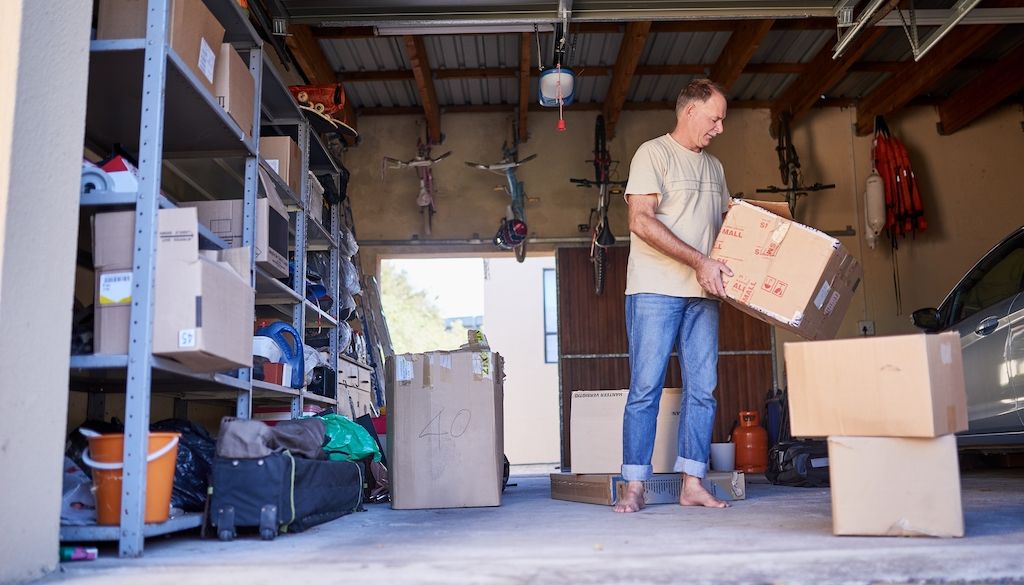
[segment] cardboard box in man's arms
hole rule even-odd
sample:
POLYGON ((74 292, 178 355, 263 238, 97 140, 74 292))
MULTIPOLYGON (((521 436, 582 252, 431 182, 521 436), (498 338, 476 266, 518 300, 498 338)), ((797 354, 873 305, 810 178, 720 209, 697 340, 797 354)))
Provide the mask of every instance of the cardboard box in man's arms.
POLYGON ((779 214, 788 215, 785 203, 737 201, 730 207, 710 256, 726 263, 735 275, 723 278, 728 301, 739 309, 771 324, 793 332, 809 340, 834 338, 862 277, 861 265, 838 240, 820 231, 798 223, 779 214))

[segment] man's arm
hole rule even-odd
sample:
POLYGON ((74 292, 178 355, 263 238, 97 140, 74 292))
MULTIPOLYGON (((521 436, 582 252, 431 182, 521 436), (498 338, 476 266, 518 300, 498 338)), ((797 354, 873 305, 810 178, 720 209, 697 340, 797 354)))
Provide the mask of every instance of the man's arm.
POLYGON ((628 194, 627 197, 630 231, 645 242, 664 254, 695 269, 700 286, 710 293, 721 298, 726 296, 722 277, 723 273, 730 276, 734 273, 723 263, 704 255, 678 238, 669 228, 656 218, 657 194, 646 194, 642 195, 628 194))

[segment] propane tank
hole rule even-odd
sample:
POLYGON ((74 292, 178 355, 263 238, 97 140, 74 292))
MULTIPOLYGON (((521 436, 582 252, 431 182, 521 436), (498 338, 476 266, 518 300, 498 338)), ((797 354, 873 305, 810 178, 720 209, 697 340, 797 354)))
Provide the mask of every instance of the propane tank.
POLYGON ((733 441, 735 445, 735 469, 747 473, 764 473, 767 469, 767 432, 760 426, 758 411, 739 411, 739 425, 733 433, 733 441))
POLYGON ((870 248, 875 248, 878 237, 885 225, 886 217, 884 183, 877 171, 873 170, 866 180, 865 193, 865 215, 866 239, 870 248))

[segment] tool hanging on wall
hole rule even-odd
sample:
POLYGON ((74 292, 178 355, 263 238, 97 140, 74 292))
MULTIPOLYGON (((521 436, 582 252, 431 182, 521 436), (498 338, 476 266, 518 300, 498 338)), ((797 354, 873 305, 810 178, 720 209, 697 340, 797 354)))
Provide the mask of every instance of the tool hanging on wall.
POLYGON ((576 74, 568 66, 571 53, 567 37, 568 32, 570 11, 564 6, 559 6, 559 22, 555 24, 553 41, 554 45, 553 58, 553 68, 544 69, 538 29, 536 25, 534 35, 537 40, 538 67, 540 72, 538 80, 538 95, 540 105, 544 107, 559 107, 559 119, 555 129, 559 131, 566 131, 566 125, 563 115, 563 107, 573 104, 575 96, 575 80, 576 74))
POLYGON ((874 166, 883 183, 885 195, 885 230, 891 242, 894 286, 897 310, 897 315, 902 314, 902 303, 898 261, 898 236, 905 237, 909 234, 912 238, 927 228, 922 201, 917 181, 910 164, 908 152, 902 142, 892 134, 882 116, 875 116, 875 131, 872 147, 872 158, 874 166))

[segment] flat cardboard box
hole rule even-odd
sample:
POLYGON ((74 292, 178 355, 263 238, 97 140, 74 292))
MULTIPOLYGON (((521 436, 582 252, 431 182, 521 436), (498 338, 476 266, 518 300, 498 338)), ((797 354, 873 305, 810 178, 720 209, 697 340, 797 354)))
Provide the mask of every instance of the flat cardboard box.
POLYGON ((771 324, 793 332, 808 340, 831 339, 835 336, 862 277, 861 265, 837 239, 745 201, 739 201, 731 205, 710 256, 724 262, 732 269, 734 276, 724 278, 728 302, 742 311, 771 324))
MULTIPOLYGON (((571 439, 571 471, 575 474, 616 474, 621 472, 623 416, 628 390, 573 391, 571 401, 570 433, 571 439)), ((672 473, 678 454, 677 438, 682 394, 682 389, 665 388, 662 394, 657 422, 655 444, 652 460, 654 473, 672 473)))
POLYGON ((297 143, 287 136, 260 137, 259 149, 261 155, 291 189, 297 198, 301 196, 301 182, 304 178, 301 174, 301 152, 297 143))
MULTIPOLYGON (((198 250, 198 222, 195 208, 160 210, 159 218, 154 295, 153 354, 175 359, 198 373, 252 366, 252 326, 254 311, 254 293, 247 278, 249 248, 232 248, 216 252, 198 250)), ((96 353, 123 354, 128 352, 131 291, 131 256, 135 217, 133 212, 99 213, 94 218, 94 253, 98 303, 96 311, 96 353)))
MULTIPOLYGON (((390 464, 391 506, 395 509, 411 509, 497 506, 501 504, 503 467, 503 364, 499 354, 484 350, 397 355, 387 359, 387 458, 390 464)), ((350 395, 358 392, 350 388, 350 395)))
POLYGON ((230 43, 222 43, 216 65, 214 79, 215 96, 221 105, 238 125, 247 137, 251 137, 254 109, 254 79, 246 63, 230 43))
POLYGON ((784 348, 787 373, 791 431, 794 436, 822 436, 837 435, 915 437, 934 437, 966 430, 968 426, 967 405, 959 333, 947 333, 846 339, 832 341, 787 343, 784 348))
POLYGON ((956 436, 947 435, 937 438, 829 437, 830 478, 834 535, 915 536, 958 537, 964 536, 964 519, 962 510, 956 436))
MULTIPOLYGON (((224 39, 225 29, 208 9, 202 0, 170 0, 169 19, 169 31, 170 47, 192 71, 211 94, 215 96, 214 77, 218 52, 224 39)), ((99 0, 97 11, 97 39, 140 39, 146 37, 146 17, 148 4, 147 0, 99 0)))
MULTIPOLYGON (((289 275, 288 263, 289 222, 287 209, 274 192, 273 196, 256 200, 256 227, 255 234, 256 264, 273 277, 284 278, 289 275)), ((242 199, 230 200, 205 201, 182 203, 183 206, 196 208, 199 221, 232 247, 242 247, 244 222, 242 199)))
MULTIPOLYGON (((552 499, 604 505, 614 505, 624 494, 628 483, 619 474, 592 474, 554 473, 550 475, 552 499)), ((732 501, 745 499, 745 477, 743 472, 708 472, 702 483, 711 494, 724 501, 732 501)), ((678 503, 681 489, 681 474, 656 474, 645 482, 645 504, 657 504, 678 503)))
POLYGON ((325 191, 320 182, 312 172, 308 172, 309 190, 309 216, 323 226, 324 196, 325 191))

